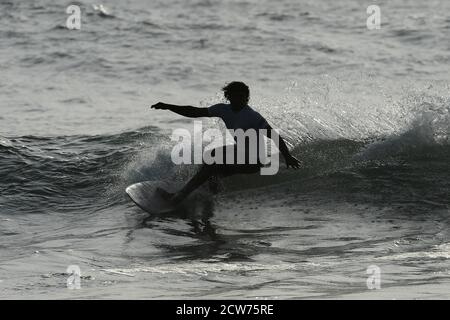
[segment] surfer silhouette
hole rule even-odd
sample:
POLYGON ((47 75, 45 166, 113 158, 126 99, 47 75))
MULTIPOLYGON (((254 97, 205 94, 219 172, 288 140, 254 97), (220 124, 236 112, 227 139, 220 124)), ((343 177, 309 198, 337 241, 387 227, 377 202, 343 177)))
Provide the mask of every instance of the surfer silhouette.
MULTIPOLYGON (((265 119, 248 105, 250 94, 248 86, 242 82, 235 81, 228 84, 223 88, 224 96, 229 102, 229 104, 220 103, 207 108, 203 108, 188 106, 175 105, 159 102, 151 106, 152 109, 169 110, 180 115, 191 118, 206 117, 218 117, 222 119, 229 130, 236 130, 241 129, 245 131, 249 129, 257 130, 266 129, 266 137, 271 138, 271 127, 265 119)), ((220 151, 225 160, 227 152, 233 147, 234 162, 223 161, 221 164, 217 163, 209 164, 203 163, 200 169, 181 190, 175 193, 169 193, 162 189, 158 190, 166 200, 176 203, 180 202, 210 178, 214 178, 218 176, 228 176, 236 174, 252 174, 258 172, 263 165, 258 157, 256 164, 249 161, 247 140, 245 150, 245 160, 243 164, 238 164, 237 159, 236 145, 232 146, 224 146, 214 149, 211 154, 213 155, 220 151)), ((291 155, 283 139, 279 136, 279 149, 285 160, 287 167, 299 168, 300 163, 298 159, 291 155)))

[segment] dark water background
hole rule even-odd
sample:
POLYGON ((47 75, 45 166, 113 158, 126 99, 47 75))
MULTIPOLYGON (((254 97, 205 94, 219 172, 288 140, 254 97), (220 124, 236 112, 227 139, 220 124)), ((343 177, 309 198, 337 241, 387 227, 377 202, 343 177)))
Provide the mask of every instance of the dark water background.
POLYGON ((69 31, 65 27, 67 1, 0 1, 0 298, 435 298, 449 298, 450 112, 449 86, 450 10, 448 1, 379 1, 383 22, 380 30, 366 30, 366 6, 358 1, 190 1, 130 1, 78 2, 82 12, 81 31, 69 31), (245 80, 252 89, 251 105, 280 130, 304 165, 298 172, 283 170, 275 177, 243 176, 223 180, 223 192, 215 197, 202 189, 181 215, 150 217, 131 203, 124 193, 125 186, 143 180, 166 180, 179 185, 195 171, 195 167, 175 167, 170 160, 171 129, 192 126, 192 122, 166 112, 149 111, 148 106, 158 100, 206 106, 221 100, 219 89, 227 80, 245 80), (82 290, 67 290, 65 271, 70 264, 80 266, 82 290), (381 268, 381 290, 368 290, 366 268, 373 264, 381 268), (192 222, 208 216, 213 229, 199 228, 192 222))

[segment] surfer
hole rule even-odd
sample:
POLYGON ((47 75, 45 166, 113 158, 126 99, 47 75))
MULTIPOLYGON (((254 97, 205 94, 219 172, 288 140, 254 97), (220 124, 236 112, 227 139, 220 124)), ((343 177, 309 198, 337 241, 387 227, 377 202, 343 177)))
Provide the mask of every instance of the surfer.
MULTIPOLYGON (((262 116, 248 105, 250 94, 248 86, 242 82, 231 82, 222 89, 225 97, 229 102, 229 104, 218 104, 205 108, 175 105, 159 102, 151 106, 152 109, 169 110, 183 116, 192 118, 205 117, 218 117, 222 119, 229 130, 236 130, 241 129, 245 131, 249 129, 253 129, 257 131, 261 129, 267 129, 267 138, 271 138, 272 128, 262 116)), ((261 168, 263 164, 258 159, 257 163, 250 163, 248 153, 246 153, 244 164, 237 164, 239 162, 218 164, 217 163, 209 164, 204 163, 201 168, 181 190, 173 194, 160 189, 158 191, 162 193, 163 197, 172 202, 177 203, 181 201, 197 188, 210 178, 220 176, 228 176, 236 174, 250 174, 258 172, 261 168)), ((285 160, 287 167, 299 168, 300 163, 298 159, 291 155, 283 139, 279 136, 279 149, 285 160)), ((223 157, 225 158, 230 146, 223 146, 220 151, 223 157)), ((234 152, 234 158, 237 159, 237 152, 234 152)), ((213 149, 212 155, 219 151, 213 149)), ((244 149, 248 150, 247 144, 244 149)), ((234 151, 237 151, 234 145, 234 151)))

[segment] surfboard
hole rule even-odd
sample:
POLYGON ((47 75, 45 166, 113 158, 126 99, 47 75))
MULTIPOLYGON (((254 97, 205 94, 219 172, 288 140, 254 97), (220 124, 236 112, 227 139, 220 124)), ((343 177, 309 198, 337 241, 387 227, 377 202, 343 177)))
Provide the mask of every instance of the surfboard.
POLYGON ((181 204, 176 204, 168 201, 163 198, 161 194, 157 190, 157 188, 161 188, 169 192, 174 192, 174 190, 170 190, 170 187, 163 185, 159 182, 153 181, 146 181, 134 184, 127 187, 125 191, 134 203, 139 207, 145 211, 152 214, 156 214, 167 213, 171 212, 179 208, 181 204))

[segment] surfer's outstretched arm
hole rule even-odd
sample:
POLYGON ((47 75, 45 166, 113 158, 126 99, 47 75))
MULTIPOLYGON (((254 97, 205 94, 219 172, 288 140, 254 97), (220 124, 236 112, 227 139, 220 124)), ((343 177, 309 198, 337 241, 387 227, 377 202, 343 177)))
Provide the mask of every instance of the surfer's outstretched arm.
POLYGON ((162 102, 158 102, 158 103, 151 106, 152 109, 169 110, 173 112, 183 116, 192 118, 203 117, 209 117, 209 113, 207 108, 201 108, 190 106, 184 106, 168 104, 162 102))
MULTIPOLYGON (((286 162, 287 168, 291 167, 296 169, 300 167, 300 162, 298 159, 291 155, 291 154, 283 138, 279 135, 279 145, 278 147, 286 162)), ((272 139, 271 133, 273 129, 270 125, 267 125, 266 130, 267 128, 267 137, 271 139, 272 139)))

